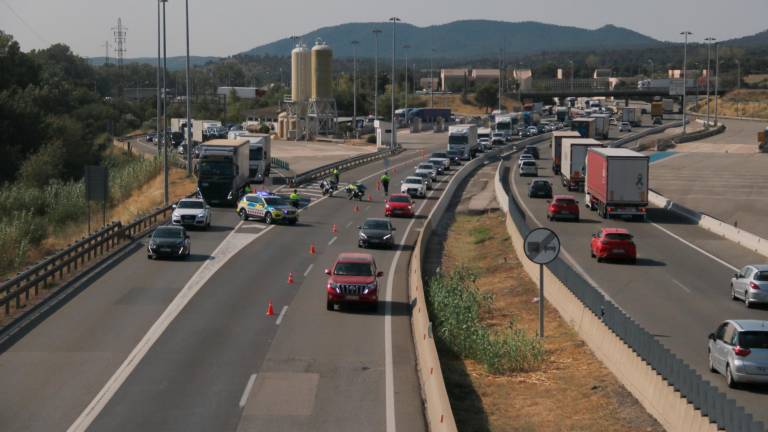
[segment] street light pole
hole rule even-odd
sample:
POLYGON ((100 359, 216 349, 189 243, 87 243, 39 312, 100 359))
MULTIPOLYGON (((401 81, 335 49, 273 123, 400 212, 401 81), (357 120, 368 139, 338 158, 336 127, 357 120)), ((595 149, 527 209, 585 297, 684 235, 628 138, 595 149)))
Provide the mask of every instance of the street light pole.
POLYGON ((719 125, 718 124, 718 120, 719 112, 718 108, 719 90, 719 45, 716 41, 715 46, 715 58, 716 56, 715 63, 716 61, 715 70, 715 126, 719 125))
POLYGON ((383 31, 379 29, 374 29, 373 31, 375 39, 375 61, 374 84, 375 89, 374 106, 374 116, 375 120, 378 120, 378 80, 379 76, 378 69, 379 45, 379 36, 383 31))
POLYGON ((161 137, 160 133, 161 129, 161 122, 160 118, 161 114, 161 90, 160 86, 161 82, 161 76, 160 74, 161 68, 161 10, 160 1, 158 0, 157 7, 157 74, 156 79, 157 83, 156 117, 157 123, 156 130, 155 143, 157 146, 157 155, 160 156, 161 146, 161 137))
POLYGON ((654 75, 654 63, 652 59, 648 59, 648 61, 650 64, 651 68, 650 75, 650 79, 653 79, 654 75))
POLYGON ((395 99, 396 79, 395 75, 396 65, 396 22, 401 20, 396 17, 391 17, 393 34, 392 32, 392 67, 391 90, 391 121, 392 125, 391 132, 391 141, 390 145, 392 149, 396 147, 396 137, 395 108, 395 99))
POLYGON ((679 34, 684 35, 684 48, 683 71, 683 135, 687 134, 686 133, 687 107, 686 108, 687 98, 686 80, 687 58, 687 48, 688 36, 693 34, 689 31, 684 31, 679 34))
POLYGON ((433 62, 435 49, 431 47, 430 64, 430 108, 434 107, 434 88, 433 67, 433 62))
POLYGON ((187 150, 186 154, 187 158, 187 175, 192 176, 192 147, 193 143, 192 138, 191 107, 190 69, 190 58, 189 25, 189 11, 188 0, 185 0, 186 35, 186 136, 187 150))
POLYGON ((168 0, 160 0, 162 3, 162 29, 163 43, 163 75, 162 79, 163 83, 163 95, 162 99, 163 117, 162 128, 163 126, 163 162, 164 184, 164 204, 165 206, 169 205, 169 176, 168 153, 168 142, 169 138, 167 128, 167 87, 166 83, 167 67, 167 45, 166 36, 167 32, 166 21, 166 4, 168 0))
POLYGON ((499 114, 501 114, 502 108, 502 61, 503 51, 501 48, 499 51, 499 74, 498 85, 499 89, 498 102, 498 110, 499 114))
POLYGON ((740 89, 741 87, 741 71, 740 62, 737 58, 735 61, 737 65, 737 89, 740 89))
POLYGON ((404 106, 407 110, 408 106, 408 60, 407 51, 411 46, 407 44, 403 46, 404 57, 405 63, 405 74, 404 95, 405 93, 404 100, 404 106))
POLYGON ((571 93, 575 92, 574 91, 574 62, 571 60, 569 60, 569 62, 571 66, 571 77, 570 81, 571 93))
POLYGON ((357 76, 357 65, 356 48, 359 43, 357 40, 353 40, 351 43, 353 47, 353 132, 357 137, 357 84, 356 80, 357 76))
POLYGON ((707 43, 707 52, 706 85, 706 93, 707 97, 706 108, 706 127, 709 128, 710 122, 710 92, 711 70, 711 42, 717 40, 712 37, 708 37, 704 39, 707 43))

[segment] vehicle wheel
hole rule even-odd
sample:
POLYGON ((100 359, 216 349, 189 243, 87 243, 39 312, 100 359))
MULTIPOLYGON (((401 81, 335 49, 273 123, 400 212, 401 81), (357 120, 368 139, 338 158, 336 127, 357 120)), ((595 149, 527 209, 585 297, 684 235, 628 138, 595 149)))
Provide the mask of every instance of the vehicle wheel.
POLYGON ((208 221, 205 226, 205 229, 209 229, 211 225, 210 221, 208 221))
POLYGON ((597 256, 596 259, 598 263, 602 262, 603 260, 604 259, 599 256, 597 256))
POLYGON ((711 351, 708 351, 708 358, 709 370, 716 373, 717 371, 715 367, 713 362, 712 357, 711 351))
POLYGON ((576 217, 575 220, 576 223, 579 223, 580 222, 580 218, 578 217, 576 217))
POLYGON ((590 251, 590 256, 591 258, 595 258, 595 255, 593 250, 591 248, 590 251))
POLYGON ((264 222, 269 225, 272 224, 273 220, 272 214, 270 213, 266 213, 265 215, 264 222))
POLYGON ((327 310, 330 311, 334 311, 334 303, 329 300, 327 300, 326 305, 327 310))
POLYGON ((150 254, 148 254, 147 257, 149 260, 153 260, 154 258, 154 256, 150 254))
POLYGON ((374 313, 377 312, 379 307, 378 302, 377 302, 368 306, 369 311, 374 313))
POLYGON ((746 308, 748 309, 752 308, 750 307, 752 306, 747 293, 745 291, 744 296, 744 303, 746 308))
POLYGON ((733 389, 738 387, 738 383, 735 381, 731 372, 731 369, 729 364, 727 364, 726 367, 726 374, 725 372, 726 383, 728 387, 733 389))
POLYGON ((247 221, 248 220, 248 216, 246 211, 245 209, 241 209, 239 212, 240 219, 243 221, 247 221))
POLYGON ((735 295, 735 290, 732 284, 731 286, 731 300, 738 300, 736 294, 735 295))
POLYGON ((636 258, 631 258, 629 261, 629 263, 634 265, 637 264, 637 258, 635 257, 636 258))

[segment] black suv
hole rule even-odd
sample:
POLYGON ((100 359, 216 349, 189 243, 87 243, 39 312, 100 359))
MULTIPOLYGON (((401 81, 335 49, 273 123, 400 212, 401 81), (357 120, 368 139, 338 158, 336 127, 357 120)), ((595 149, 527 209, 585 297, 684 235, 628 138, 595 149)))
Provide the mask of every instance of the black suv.
POLYGON ((535 179, 529 183, 528 196, 532 198, 552 198, 553 194, 551 182, 543 179, 535 179))
POLYGON ((530 145, 526 146, 523 153, 532 155, 537 161, 539 158, 539 151, 537 147, 533 145, 530 145))

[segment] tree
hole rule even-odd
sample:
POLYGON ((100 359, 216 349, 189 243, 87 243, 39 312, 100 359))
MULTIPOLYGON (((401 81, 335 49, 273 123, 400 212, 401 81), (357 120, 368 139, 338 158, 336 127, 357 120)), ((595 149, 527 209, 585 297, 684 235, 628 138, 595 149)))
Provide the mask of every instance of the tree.
POLYGON ((498 86, 493 84, 485 84, 477 91, 475 99, 479 106, 488 110, 492 109, 497 106, 499 101, 498 96, 498 86))

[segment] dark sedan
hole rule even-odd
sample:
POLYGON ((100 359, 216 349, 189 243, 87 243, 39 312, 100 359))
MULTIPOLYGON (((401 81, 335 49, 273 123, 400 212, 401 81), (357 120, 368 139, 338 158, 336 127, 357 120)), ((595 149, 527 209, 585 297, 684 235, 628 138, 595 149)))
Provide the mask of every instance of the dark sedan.
POLYGON ((542 179, 536 179, 529 183, 528 197, 533 198, 552 198, 553 194, 552 190, 552 186, 550 182, 546 180, 542 179))
POLYGON ((174 257, 182 258, 190 256, 191 248, 190 237, 184 228, 180 226, 168 226, 159 226, 151 235, 147 248, 147 255, 149 259, 161 257, 174 257))
POLYGON ((388 248, 392 248, 394 244, 393 232, 395 228, 388 219, 378 218, 368 218, 364 224, 358 227, 359 231, 359 237, 358 246, 364 248, 375 246, 380 246, 388 248))

